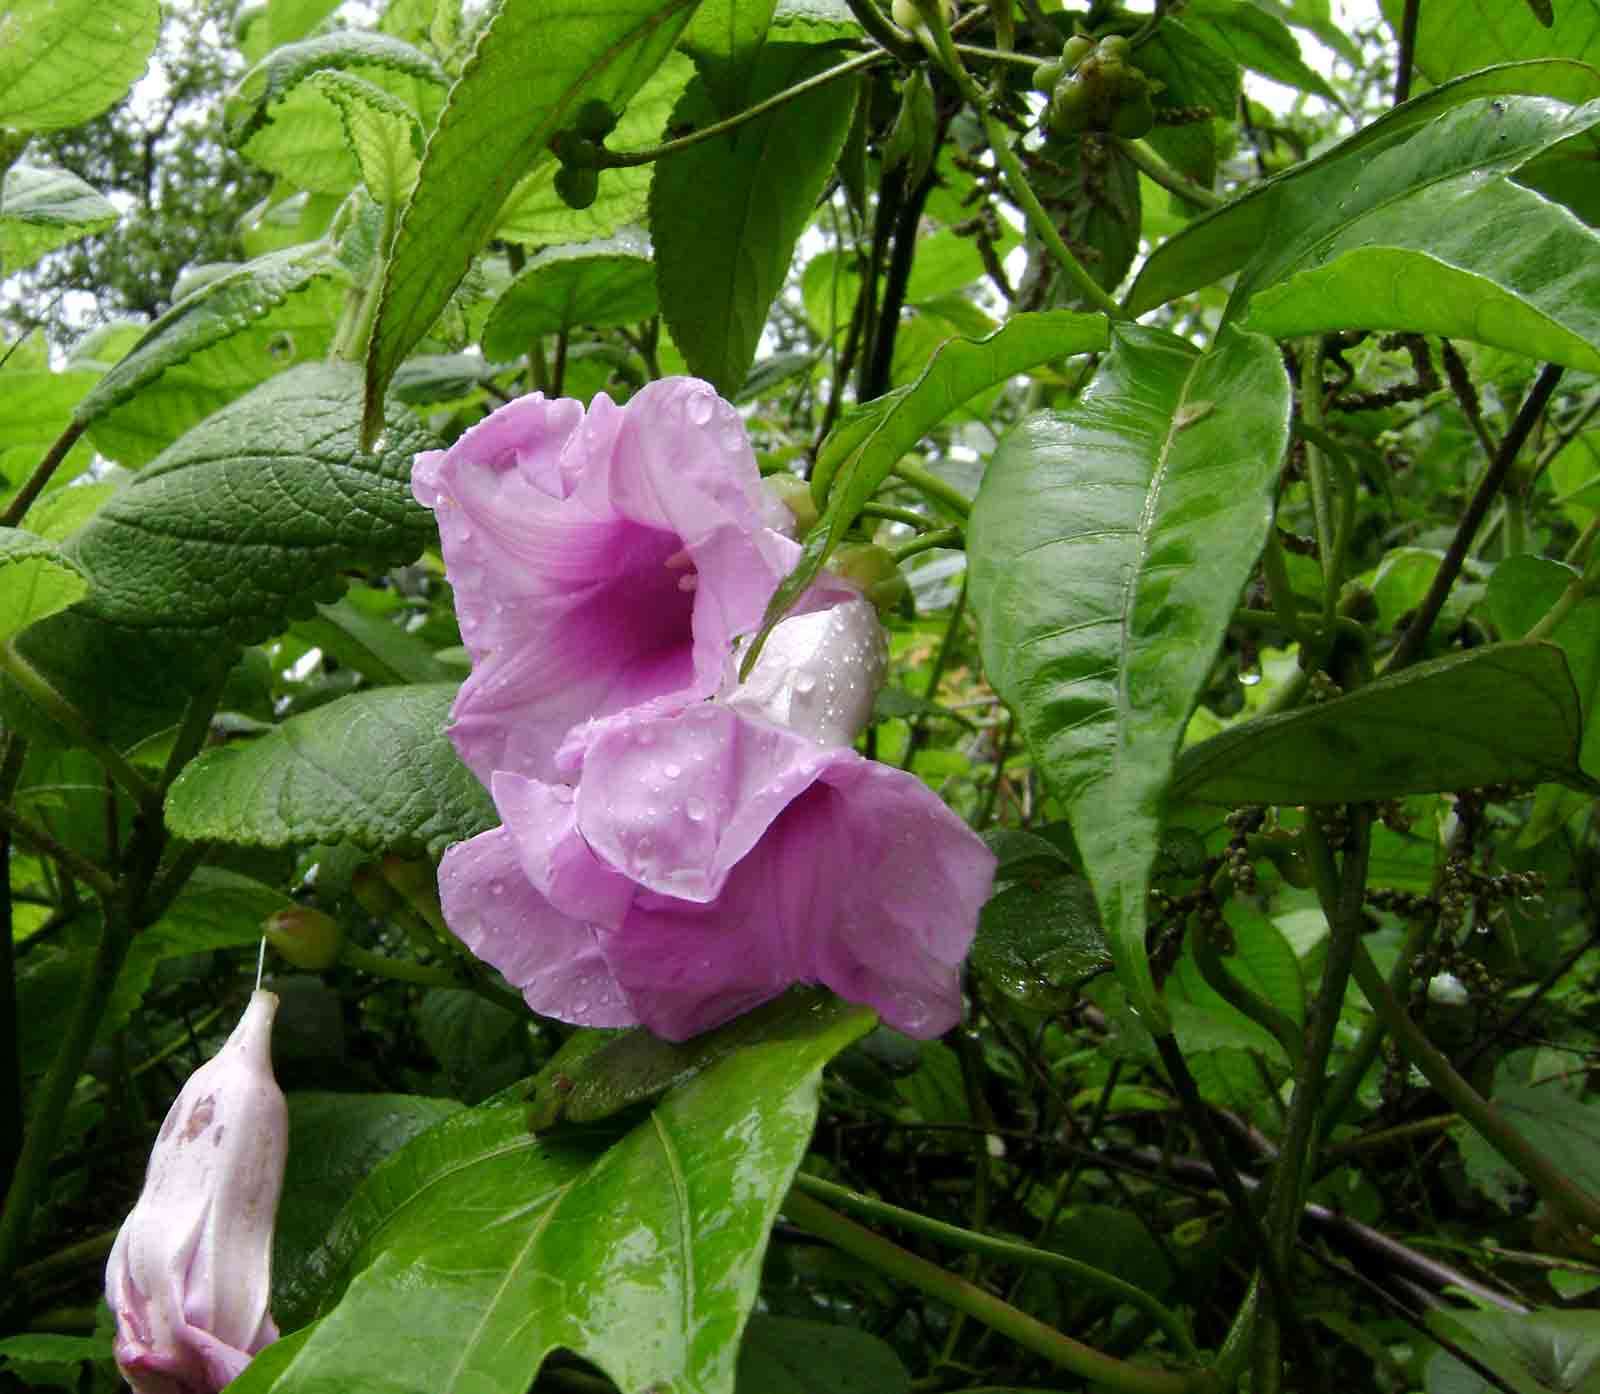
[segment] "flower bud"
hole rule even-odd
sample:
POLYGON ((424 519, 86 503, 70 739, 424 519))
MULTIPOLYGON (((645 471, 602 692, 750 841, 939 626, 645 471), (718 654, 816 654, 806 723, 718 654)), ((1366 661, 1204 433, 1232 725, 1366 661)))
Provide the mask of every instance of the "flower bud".
POLYGON ((278 954, 293 966, 311 972, 322 972, 333 966, 338 960, 342 937, 338 923, 325 913, 309 907, 296 906, 275 913, 263 922, 263 933, 278 954))
POLYGON ((868 543, 850 543, 837 548, 829 564, 831 570, 857 585, 882 615, 897 610, 910 589, 891 554, 882 547, 868 543))
POLYGON ((212 1394, 241 1374, 253 1355, 278 1336, 268 1309, 273 1227, 287 1155, 287 1107, 270 1068, 270 1035, 278 998, 257 989, 237 1027, 217 1055, 191 1075, 167 1114, 150 1157, 143 1192, 115 1240, 106 1269, 106 1295, 117 1324, 114 1357, 136 1394, 212 1394))
POLYGON ((868 722, 887 666, 887 641, 873 605, 863 598, 782 620, 770 633, 747 680, 734 685, 738 660, 735 654, 726 703, 736 711, 794 731, 826 746, 849 746, 868 722))
POLYGON ((764 487, 793 515, 795 535, 803 538, 820 516, 809 482, 795 475, 785 473, 768 476, 762 480, 764 487))

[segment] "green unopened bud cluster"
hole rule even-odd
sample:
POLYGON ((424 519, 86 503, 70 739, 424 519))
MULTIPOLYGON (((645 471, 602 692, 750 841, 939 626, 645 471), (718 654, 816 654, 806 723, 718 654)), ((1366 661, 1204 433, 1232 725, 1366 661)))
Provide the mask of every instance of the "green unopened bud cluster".
POLYGON ((1051 133, 1063 138, 1087 132, 1103 132, 1131 139, 1145 135, 1154 126, 1153 86, 1149 78, 1130 61, 1131 51, 1127 38, 1113 34, 1097 41, 1081 34, 1066 41, 1059 59, 1041 63, 1035 71, 1034 86, 1051 96, 1045 118, 1051 133))
POLYGON ((606 163, 604 141, 617 126, 618 116, 605 101, 597 98, 588 100, 580 106, 570 127, 557 133, 550 141, 550 147, 562 164, 553 181, 556 192, 569 207, 580 210, 589 207, 597 197, 599 173, 606 163))

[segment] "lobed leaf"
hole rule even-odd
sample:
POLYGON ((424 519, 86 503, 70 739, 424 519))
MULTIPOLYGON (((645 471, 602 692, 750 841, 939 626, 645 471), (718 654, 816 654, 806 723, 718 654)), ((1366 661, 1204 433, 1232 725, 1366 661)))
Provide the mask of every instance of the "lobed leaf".
POLYGON ((518 181, 535 166, 551 159, 546 147, 551 137, 571 123, 580 104, 593 97, 620 111, 664 60, 699 0, 614 0, 601 10, 583 0, 505 0, 491 16, 449 97, 426 149, 417 186, 405 208, 384 275, 382 295, 367 357, 367 406, 362 435, 369 441, 381 430, 383 396, 398 365, 429 330, 500 219, 501 208, 518 181))
POLYGON ((1289 386, 1271 341, 1229 332, 1209 355, 1159 331, 1116 326, 1098 376, 1073 409, 1030 416, 1005 438, 985 474, 969 527, 970 586, 989 679, 1014 711, 1034 756, 1067 809, 1120 976, 1149 1028, 1160 1031, 1165 1019, 1145 958, 1146 901, 1169 777, 1180 738, 1270 523, 1272 490, 1288 440, 1289 386))
POLYGON ((167 825, 180 838, 269 847, 347 841, 366 851, 441 854, 447 845, 495 826, 499 821, 486 790, 457 758, 445 732, 454 684, 392 686, 356 693, 287 720, 262 737, 208 751, 185 769, 170 790, 166 808, 167 825))
POLYGON ((1172 797, 1216 804, 1357 802, 1507 783, 1562 782, 1577 788, 1597 787, 1580 769, 1581 707, 1565 658, 1554 644, 1521 642, 1491 646, 1420 663, 1336 699, 1307 708, 1242 723, 1183 752, 1173 775, 1172 797))

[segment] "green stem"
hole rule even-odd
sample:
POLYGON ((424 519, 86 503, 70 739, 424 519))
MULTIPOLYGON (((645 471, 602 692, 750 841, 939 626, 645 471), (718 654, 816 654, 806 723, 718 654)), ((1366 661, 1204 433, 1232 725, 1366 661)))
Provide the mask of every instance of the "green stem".
POLYGON ((970 515, 972 503, 965 495, 933 474, 907 460, 903 459, 894 466, 893 472, 898 478, 953 514, 964 522, 970 515))
POLYGON ((1585 577, 1581 576, 1570 582, 1547 613, 1530 628, 1524 637, 1528 640, 1541 640, 1549 638, 1573 610, 1586 599, 1589 593, 1589 586, 1585 577))
POLYGON ((160 820, 161 795, 117 750, 102 739, 81 712, 59 693, 18 651, 14 642, 0 645, 0 667, 42 711, 71 733, 133 797, 147 815, 160 820))
MULTIPOLYGON (((0 876, 5 877, 0 889, 0 1195, 8 1188, 15 1169, 23 1128, 22 1088, 18 1006, 14 946, 13 894, 10 861, 10 824, 0 822, 0 876)), ((26 740, 15 732, 0 732, 0 811, 9 811, 10 801, 20 779, 26 752, 26 740)))
POLYGON ((1355 977, 1371 1005, 1404 1052, 1434 1088, 1471 1127, 1535 1188, 1547 1205, 1569 1223, 1600 1233, 1600 1201, 1580 1187, 1516 1130, 1492 1103, 1484 1099, 1454 1068, 1448 1059, 1432 1045, 1392 993, 1363 944, 1357 944, 1354 965, 1355 977))
MULTIPOLYGON (((923 695, 926 702, 933 703, 936 699, 938 688, 955 646, 956 636, 964 617, 968 591, 967 578, 963 573, 963 578, 937 651, 931 664, 927 687, 923 695)), ((906 745, 900 764, 901 770, 909 770, 926 734, 926 722, 919 717, 911 722, 906 745)))
POLYGON ((1216 1388, 1210 1373, 1205 1371, 1177 1372, 1123 1362, 1078 1342, 972 1284, 856 1224, 796 1187, 789 1192, 782 1209, 795 1223, 849 1255, 979 1321, 1054 1364, 1121 1394, 1196 1394, 1216 1388))
POLYGON ((70 1100, 123 965, 132 936, 121 906, 115 898, 106 898, 100 941, 53 1061, 37 1093, 14 1174, 0 1218, 0 1292, 11 1291, 11 1279, 24 1253, 33 1216, 52 1161, 70 1100))
POLYGON ((37 496, 44 488, 67 455, 87 428, 87 421, 73 420, 51 446, 39 465, 18 492, 0 519, 0 527, 14 527, 18 525, 37 496))
POLYGON ((845 1188, 801 1172, 793 1182, 795 1188, 846 1211, 926 1237, 963 1252, 976 1254, 1004 1263, 1056 1271, 1115 1300, 1137 1308, 1164 1330, 1172 1341, 1175 1349, 1185 1360, 1198 1362, 1199 1355, 1182 1320, 1144 1290, 1100 1269, 1064 1255, 954 1226, 845 1188))
POLYGON ((1122 153, 1143 173, 1161 187, 1195 205, 1207 210, 1219 208, 1227 201, 1170 166, 1151 148, 1143 141, 1117 138, 1115 143, 1122 153))
POLYGON ((394 958, 374 953, 347 940, 340 946, 339 961, 346 966, 373 976, 422 986, 459 987, 464 985, 453 972, 441 966, 394 958))
POLYGON ((341 329, 336 338, 335 355, 348 361, 359 362, 364 360, 378 311, 385 280, 384 272, 397 224, 398 210, 393 202, 382 204, 382 221, 378 245, 380 256, 376 259, 355 314, 341 329))
MULTIPOLYGON (((1337 542, 1338 526, 1325 453, 1315 439, 1304 436, 1306 471, 1312 497, 1313 509, 1323 576, 1323 613, 1330 621, 1335 613, 1340 580, 1337 542)), ((1323 386, 1322 377, 1323 347, 1320 335, 1302 339, 1299 394, 1300 420, 1317 432, 1321 432, 1323 386)))
POLYGON ((926 533, 890 550, 890 556, 898 564, 922 552, 944 548, 960 548, 964 532, 956 526, 926 533))
POLYGON ((1296 1075, 1301 1073, 1304 1062, 1304 1046, 1300 1029, 1287 1014, 1249 989, 1226 969, 1210 931, 1202 924, 1192 928, 1189 938, 1201 976, 1224 1000, 1269 1032, 1283 1048, 1296 1075))
POLYGON ((0 826, 34 851, 55 861, 71 875, 102 896, 117 894, 116 882, 102 868, 26 820, 8 804, 0 802, 0 826))
POLYGON ((935 525, 935 520, 912 510, 869 501, 860 508, 860 516, 872 517, 887 521, 898 522, 917 528, 919 532, 925 532, 935 525))
POLYGON ((219 662, 209 681, 187 701, 179 728, 158 785, 162 799, 180 772, 198 752, 209 734, 211 721, 221 697, 231 667, 230 663, 219 662))
POLYGON ((875 51, 859 55, 802 81, 738 113, 676 139, 648 149, 626 152, 599 149, 599 169, 639 166, 650 163, 731 131, 814 90, 851 74, 890 61, 884 53, 875 51))

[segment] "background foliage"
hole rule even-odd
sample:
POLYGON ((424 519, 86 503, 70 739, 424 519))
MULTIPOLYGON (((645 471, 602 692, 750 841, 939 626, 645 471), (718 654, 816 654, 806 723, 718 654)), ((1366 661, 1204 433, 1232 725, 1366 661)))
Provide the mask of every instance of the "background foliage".
POLYGON ((999 0, 957 14, 870 0, 390 0, 385 4, 15 0, 0 10, 0 841, 9 875, 0 928, 0 1382, 16 1388, 114 1388, 99 1272, 170 1097, 237 1019, 265 919, 294 905, 333 942, 275 939, 276 1059, 294 1129, 274 1274, 281 1339, 254 1362, 237 1389, 833 1393, 978 1390, 1577 1392, 1600 1389, 1597 858, 1600 470, 1600 8, 1585 0, 1398 0, 1353 28, 1318 0, 1197 0, 1137 9, 999 0), (525 391, 615 399, 671 372, 698 373, 740 406, 761 462, 816 519, 769 624, 840 547, 875 538, 903 572, 890 678, 863 747, 925 779, 990 840, 1001 868, 968 968, 966 1023, 940 1041, 914 1043, 819 990, 798 991, 684 1046, 539 1020, 448 935, 432 887, 437 856, 495 818, 442 732, 466 663, 430 518, 409 495, 410 460, 525 391))

